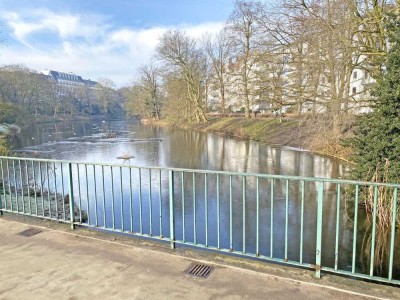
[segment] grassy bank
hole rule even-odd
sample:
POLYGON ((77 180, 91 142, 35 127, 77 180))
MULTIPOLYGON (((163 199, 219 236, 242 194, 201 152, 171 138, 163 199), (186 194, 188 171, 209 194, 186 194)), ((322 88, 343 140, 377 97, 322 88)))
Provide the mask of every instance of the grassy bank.
POLYGON ((302 119, 295 117, 289 117, 283 118, 281 122, 278 118, 258 118, 248 119, 240 117, 210 117, 206 124, 180 124, 168 122, 168 120, 141 120, 145 123, 150 123, 162 126, 174 126, 183 128, 215 133, 244 140, 252 140, 257 141, 271 145, 296 147, 306 149, 319 154, 334 157, 346 161, 350 152, 340 144, 340 141, 330 139, 329 133, 321 130, 316 130, 314 122, 310 121, 306 122, 302 119))
POLYGON ((245 119, 247 118, 227 117, 229 118, 218 118, 210 119, 207 124, 197 124, 190 127, 194 129, 208 132, 212 132, 240 139, 258 141, 272 145, 286 145, 296 147, 305 147, 304 138, 299 130, 299 122, 294 119, 285 119, 280 122, 279 119, 273 118, 245 119))

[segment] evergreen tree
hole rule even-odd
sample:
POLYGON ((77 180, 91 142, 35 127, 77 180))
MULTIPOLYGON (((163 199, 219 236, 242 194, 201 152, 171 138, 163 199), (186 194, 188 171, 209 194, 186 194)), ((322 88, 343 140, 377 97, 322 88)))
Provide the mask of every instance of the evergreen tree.
POLYGON ((377 85, 374 92, 375 102, 372 108, 372 112, 360 118, 358 122, 354 137, 347 142, 353 148, 353 154, 351 159, 355 164, 349 174, 352 179, 380 182, 400 183, 400 16, 397 14, 388 16, 386 29, 388 34, 389 50, 385 64, 385 70, 382 78, 378 79, 377 85))

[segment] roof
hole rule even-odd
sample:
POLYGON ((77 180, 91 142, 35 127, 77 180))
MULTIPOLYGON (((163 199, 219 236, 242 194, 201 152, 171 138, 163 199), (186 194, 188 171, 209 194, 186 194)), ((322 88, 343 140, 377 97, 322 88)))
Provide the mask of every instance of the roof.
POLYGON ((89 79, 87 80, 83 80, 85 84, 86 85, 90 87, 92 87, 97 86, 95 85, 99 82, 95 81, 89 79))
POLYGON ((81 76, 77 75, 73 73, 68 73, 60 72, 52 70, 46 70, 42 72, 45 75, 50 76, 56 81, 59 83, 61 83, 61 81, 66 81, 78 83, 83 84, 85 83, 81 76))

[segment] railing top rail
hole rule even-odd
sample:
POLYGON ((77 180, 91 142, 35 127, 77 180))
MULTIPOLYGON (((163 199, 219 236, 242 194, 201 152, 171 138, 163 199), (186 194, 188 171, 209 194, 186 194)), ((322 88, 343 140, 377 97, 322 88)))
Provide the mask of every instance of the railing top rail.
POLYGON ((382 183, 363 181, 350 180, 329 178, 283 175, 270 174, 237 172, 196 169, 166 167, 148 166, 125 164, 117 164, 93 162, 78 161, 60 160, 50 159, 32 158, 20 157, 0 156, 0 159, 11 160, 40 162, 72 164, 88 165, 110 167, 136 168, 158 170, 183 172, 205 174, 211 174, 228 175, 237 176, 256 177, 270 179, 296 180, 300 181, 332 183, 349 184, 357 185, 376 186, 382 186, 394 188, 400 188, 400 184, 392 183, 382 183))

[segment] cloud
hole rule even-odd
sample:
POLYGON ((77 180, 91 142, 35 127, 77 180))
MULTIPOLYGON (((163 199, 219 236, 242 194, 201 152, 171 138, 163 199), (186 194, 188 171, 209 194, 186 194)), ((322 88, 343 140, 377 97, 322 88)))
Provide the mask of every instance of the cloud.
POLYGON ((85 78, 95 79, 101 77, 108 77, 115 81, 119 86, 126 84, 133 78, 139 66, 150 61, 158 42, 158 38, 168 29, 183 29, 190 35, 197 38, 206 32, 216 32, 222 29, 223 23, 183 24, 166 27, 139 28, 117 27, 112 24, 112 19, 105 16, 64 13, 56 13, 47 9, 37 9, 26 14, 14 12, 6 12, 1 15, 6 24, 11 31, 13 38, 18 42, 0 50, 0 64, 24 64, 29 67, 37 70, 48 69, 77 73, 85 78))
POLYGON ((65 14, 58 14, 46 9, 39 9, 31 11, 25 15, 20 13, 12 12, 6 12, 2 14, 2 18, 8 26, 11 29, 16 40, 26 45, 29 45, 28 38, 36 33, 52 33, 58 35, 61 39, 81 37, 88 38, 96 37, 102 32, 108 29, 104 22, 104 17, 96 15, 65 14))

